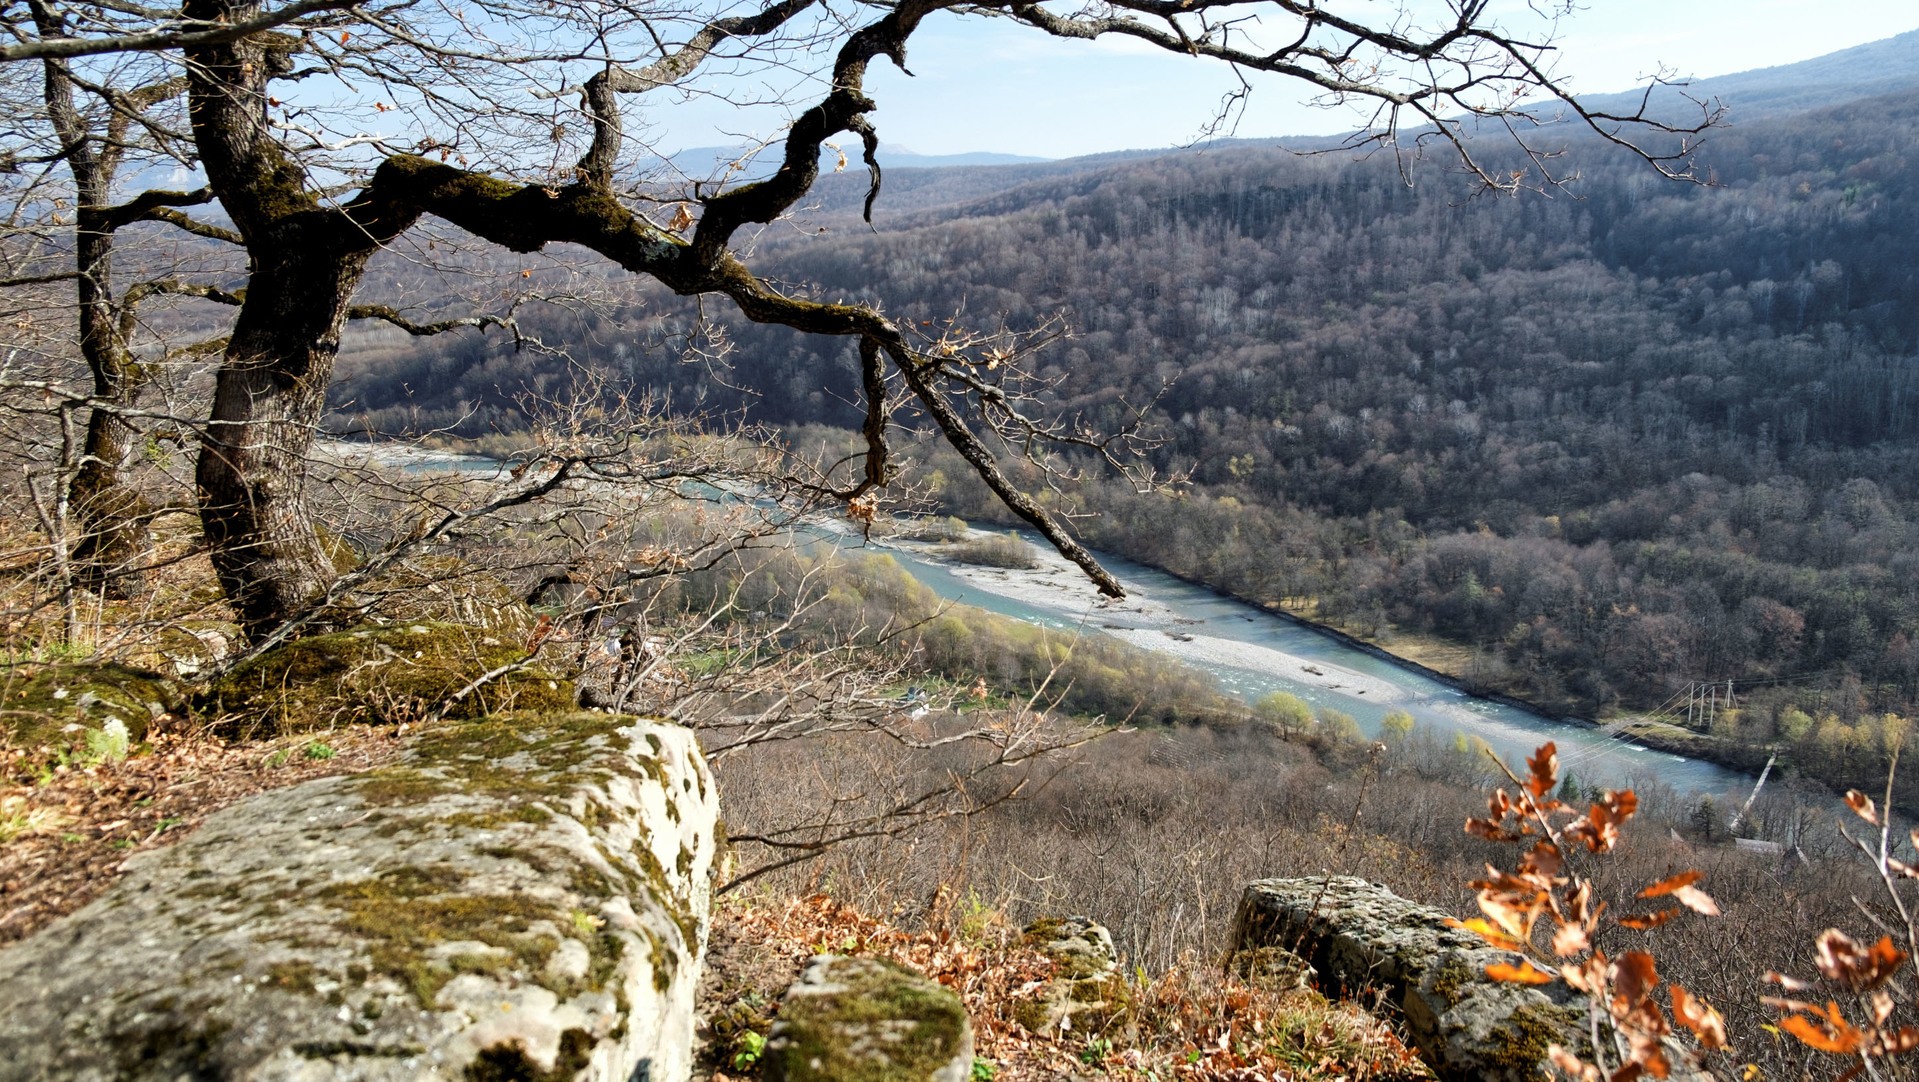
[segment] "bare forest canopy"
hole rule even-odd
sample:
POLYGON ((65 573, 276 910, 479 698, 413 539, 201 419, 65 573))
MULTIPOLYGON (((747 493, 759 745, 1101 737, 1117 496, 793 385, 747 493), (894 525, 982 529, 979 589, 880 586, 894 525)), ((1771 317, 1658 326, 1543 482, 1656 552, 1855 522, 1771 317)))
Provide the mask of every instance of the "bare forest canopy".
MULTIPOLYGON (((1573 140, 1581 180, 1572 196, 1474 199, 1465 179, 1428 167, 1409 188, 1389 155, 1299 157, 1269 145, 1225 144, 1200 152, 893 174, 869 231, 845 217, 864 183, 828 177, 812 215, 760 236, 761 264, 820 299, 870 301, 935 333, 956 315, 973 327, 1035 327, 1060 312, 1073 335, 1037 357, 1043 396, 1059 411, 1110 426, 1147 401, 1164 437, 1154 465, 1193 472, 1194 496, 1179 506, 1095 484, 1083 490, 1090 541, 1259 600, 1290 602, 1363 632, 1389 623, 1438 633, 1481 650, 1491 684, 1584 712, 1656 705, 1691 682, 1735 680, 1750 708, 1729 721, 1752 737, 1823 738, 1820 754, 1878 769, 1882 712, 1911 713, 1919 688, 1919 287, 1910 255, 1919 245, 1919 90, 1764 118, 1714 133, 1701 159, 1715 187, 1666 183, 1636 162, 1573 140)), ((666 296, 605 284, 597 307, 523 311, 521 332, 555 344, 615 387, 654 388, 678 405, 785 425, 859 426, 860 405, 832 389, 858 385, 852 347, 725 317, 697 344, 730 348, 726 378, 684 353, 697 313, 666 296)), ((392 434, 441 427, 472 437, 514 429, 529 386, 555 395, 579 376, 498 334, 418 341, 384 329, 351 340, 333 396, 337 426, 392 434)), ((948 502, 959 512, 991 516, 992 507, 955 481, 948 502)), ((507 279, 559 273, 516 262, 495 267, 507 279)))

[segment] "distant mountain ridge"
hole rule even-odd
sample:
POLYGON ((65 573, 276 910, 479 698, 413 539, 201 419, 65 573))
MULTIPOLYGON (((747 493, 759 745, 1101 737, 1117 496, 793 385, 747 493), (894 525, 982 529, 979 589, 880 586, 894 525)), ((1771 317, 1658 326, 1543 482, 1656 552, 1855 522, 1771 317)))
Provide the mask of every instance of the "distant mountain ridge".
MULTIPOLYGON (((1660 111, 1687 107, 1686 97, 1719 101, 1729 107, 1732 122, 1790 114, 1919 87, 1919 29, 1795 63, 1691 80, 1683 87, 1663 87, 1654 92, 1651 106, 1660 111)), ((1613 112, 1628 112, 1636 108, 1644 92, 1634 90, 1617 93, 1579 96, 1583 106, 1613 112)))
MULTIPOLYGON (((1687 81, 1686 85, 1656 88, 1647 106, 1654 115, 1682 121, 1699 110, 1691 99, 1726 104, 1732 125, 1850 105, 1919 89, 1919 31, 1913 31, 1791 64, 1687 81)), ((1003 213, 1007 205, 971 205, 973 201, 1007 195, 1030 184, 1097 172, 1124 163, 1159 158, 1276 147, 1303 152, 1337 151, 1349 137, 1328 136, 1217 140, 1195 147, 1128 150, 1056 160, 988 161, 1012 156, 966 155, 969 170, 938 169, 936 159, 907 154, 895 159, 882 148, 882 168, 914 167, 908 162, 924 163, 916 172, 888 174, 877 213, 912 220, 916 215, 967 204, 974 213, 1003 213)), ((865 171, 851 168, 852 175, 821 178, 816 213, 828 219, 857 213, 865 198, 865 171)), ((1583 106, 1596 111, 1630 114, 1640 106, 1644 90, 1578 97, 1583 106)), ((1032 200, 1048 199, 1056 187, 1026 193, 1032 200)))
MULTIPOLYGON (((732 164, 753 155, 746 172, 750 175, 770 174, 777 166, 782 149, 777 143, 757 152, 742 146, 710 146, 687 148, 666 156, 663 160, 688 176, 697 177, 723 172, 732 164)), ((1052 159, 986 151, 936 155, 919 154, 904 147, 882 143, 877 156, 883 169, 913 169, 1012 165, 1045 163, 1052 159)), ((861 163, 858 137, 847 135, 836 141, 846 155, 850 168, 861 163)), ((822 164, 829 168, 837 166, 837 153, 823 149, 821 156, 822 164)))

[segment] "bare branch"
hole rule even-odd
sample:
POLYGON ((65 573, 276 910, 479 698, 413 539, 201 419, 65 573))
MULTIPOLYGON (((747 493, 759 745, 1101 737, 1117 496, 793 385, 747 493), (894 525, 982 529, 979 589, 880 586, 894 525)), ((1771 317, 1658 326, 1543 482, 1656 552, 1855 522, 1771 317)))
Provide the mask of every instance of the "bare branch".
MULTIPOLYGON (((0 63, 30 59, 61 59, 129 52, 168 50, 186 47, 232 43, 317 13, 351 9, 365 0, 295 0, 284 7, 226 25, 221 25, 186 19, 170 20, 159 29, 91 38, 59 37, 26 41, 11 45, 0 45, 0 63)), ((142 9, 137 14, 164 14, 142 9)))

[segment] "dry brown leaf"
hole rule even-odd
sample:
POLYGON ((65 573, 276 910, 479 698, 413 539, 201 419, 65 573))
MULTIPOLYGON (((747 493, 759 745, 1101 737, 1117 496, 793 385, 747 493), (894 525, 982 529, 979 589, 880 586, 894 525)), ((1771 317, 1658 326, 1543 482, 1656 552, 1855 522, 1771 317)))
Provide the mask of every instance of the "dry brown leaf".
POLYGON ((1874 802, 1869 796, 1857 790, 1848 790, 1844 797, 1844 802, 1858 817, 1875 826, 1882 825, 1874 802))
POLYGON ((1526 760, 1530 771, 1530 776, 1527 781, 1527 789, 1536 801, 1544 799, 1557 783, 1558 765, 1555 742, 1548 742, 1537 749, 1536 754, 1526 760))
POLYGON ((1639 892, 1638 897, 1645 898, 1659 897, 1670 894, 1683 887, 1690 886, 1703 878, 1703 873, 1697 870, 1688 870, 1658 882, 1639 892))
POLYGON ((1591 946, 1590 933, 1586 928, 1576 923, 1562 923, 1555 930, 1552 940, 1552 944, 1555 955, 1562 958, 1573 957, 1585 952, 1591 946))
POLYGON ((1556 1069, 1578 1082, 1600 1082, 1602 1077, 1597 1067, 1580 1059, 1565 1048, 1555 1043, 1548 1046, 1548 1057, 1556 1069))
POLYGON ((1703 1047, 1710 1049, 1726 1048, 1727 1042, 1723 1017, 1711 1006, 1689 994, 1683 987, 1673 983, 1669 988, 1674 1017, 1697 1037, 1703 1047))
POLYGON ((1889 936, 1884 936, 1869 948, 1859 943, 1837 929, 1827 929, 1817 940, 1816 964, 1822 976, 1855 992, 1867 991, 1878 987, 1890 978, 1906 960, 1907 954, 1895 946, 1889 936))
POLYGON ((1632 915, 1619 918, 1619 924, 1623 927, 1634 930, 1649 930, 1667 923, 1681 914, 1682 910, 1676 907, 1644 914, 1632 915))
POLYGON ((1488 978, 1496 981, 1532 985, 1550 984, 1554 978, 1552 974, 1537 968, 1527 959, 1522 959, 1517 965, 1506 963, 1491 963, 1486 968, 1485 973, 1488 978))
POLYGON ((1807 981, 1774 971, 1769 971, 1764 974, 1762 979, 1768 982, 1778 984, 1789 991, 1805 991, 1810 989, 1814 986, 1807 981))
POLYGON ((1623 952, 1615 962, 1611 974, 1613 986, 1617 996, 1630 1008, 1646 1000, 1658 983, 1655 960, 1650 953, 1635 950, 1623 952))
POLYGON ((1674 898, 1693 911, 1708 916, 1720 916, 1721 912, 1716 902, 1703 891, 1691 886, 1684 886, 1672 892, 1674 898))

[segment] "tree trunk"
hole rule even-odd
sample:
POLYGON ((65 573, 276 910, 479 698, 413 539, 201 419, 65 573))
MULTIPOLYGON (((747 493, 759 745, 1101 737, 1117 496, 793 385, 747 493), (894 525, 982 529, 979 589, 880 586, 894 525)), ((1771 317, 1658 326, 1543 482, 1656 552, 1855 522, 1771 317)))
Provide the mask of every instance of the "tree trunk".
MULTIPOLYGON (((215 396, 196 471, 202 523, 220 579, 247 635, 255 637, 300 614, 338 577, 336 568, 317 532, 306 496, 307 459, 324 406, 350 298, 373 251, 407 224, 356 221, 350 209, 321 205, 298 166, 285 156, 267 125, 267 78, 290 67, 287 40, 262 37, 187 49, 190 115, 195 142, 212 186, 246 242, 252 260, 247 290, 216 381, 215 396)), ((237 22, 259 12, 258 0, 188 0, 186 15, 211 22, 237 22)))
POLYGON ((124 482, 120 473, 127 459, 129 436, 136 433, 122 412, 132 407, 145 381, 139 365, 119 337, 110 290, 113 235, 89 221, 98 217, 83 205, 76 246, 81 349, 93 376, 95 398, 103 402, 90 411, 83 456, 69 489, 69 501, 81 530, 72 558, 79 584, 113 597, 132 597, 144 592, 146 574, 142 568, 153 547, 148 501, 124 482))
POLYGON ((324 406, 349 299, 363 272, 368 253, 343 253, 326 244, 302 250, 296 228, 286 230, 285 243, 258 244, 247 294, 217 378, 212 412, 196 471, 202 523, 223 586, 249 636, 261 633, 296 615, 328 587, 337 574, 333 559, 317 534, 306 496, 307 459, 324 406))
MULTIPOLYGON (((74 82, 62 61, 45 63, 44 89, 49 118, 67 149, 67 163, 74 179, 77 213, 75 240, 76 295, 80 349, 93 377, 95 405, 89 417, 83 454, 68 487, 68 501, 81 529, 70 564, 78 585, 119 598, 143 592, 145 575, 140 569, 153 545, 146 501, 121 480, 131 426, 123 413, 134 404, 146 380, 120 334, 112 291, 114 224, 103 211, 124 149, 118 140, 88 129, 76 107, 74 82)), ((59 33, 64 28, 46 8, 35 8, 42 33, 59 33)))

